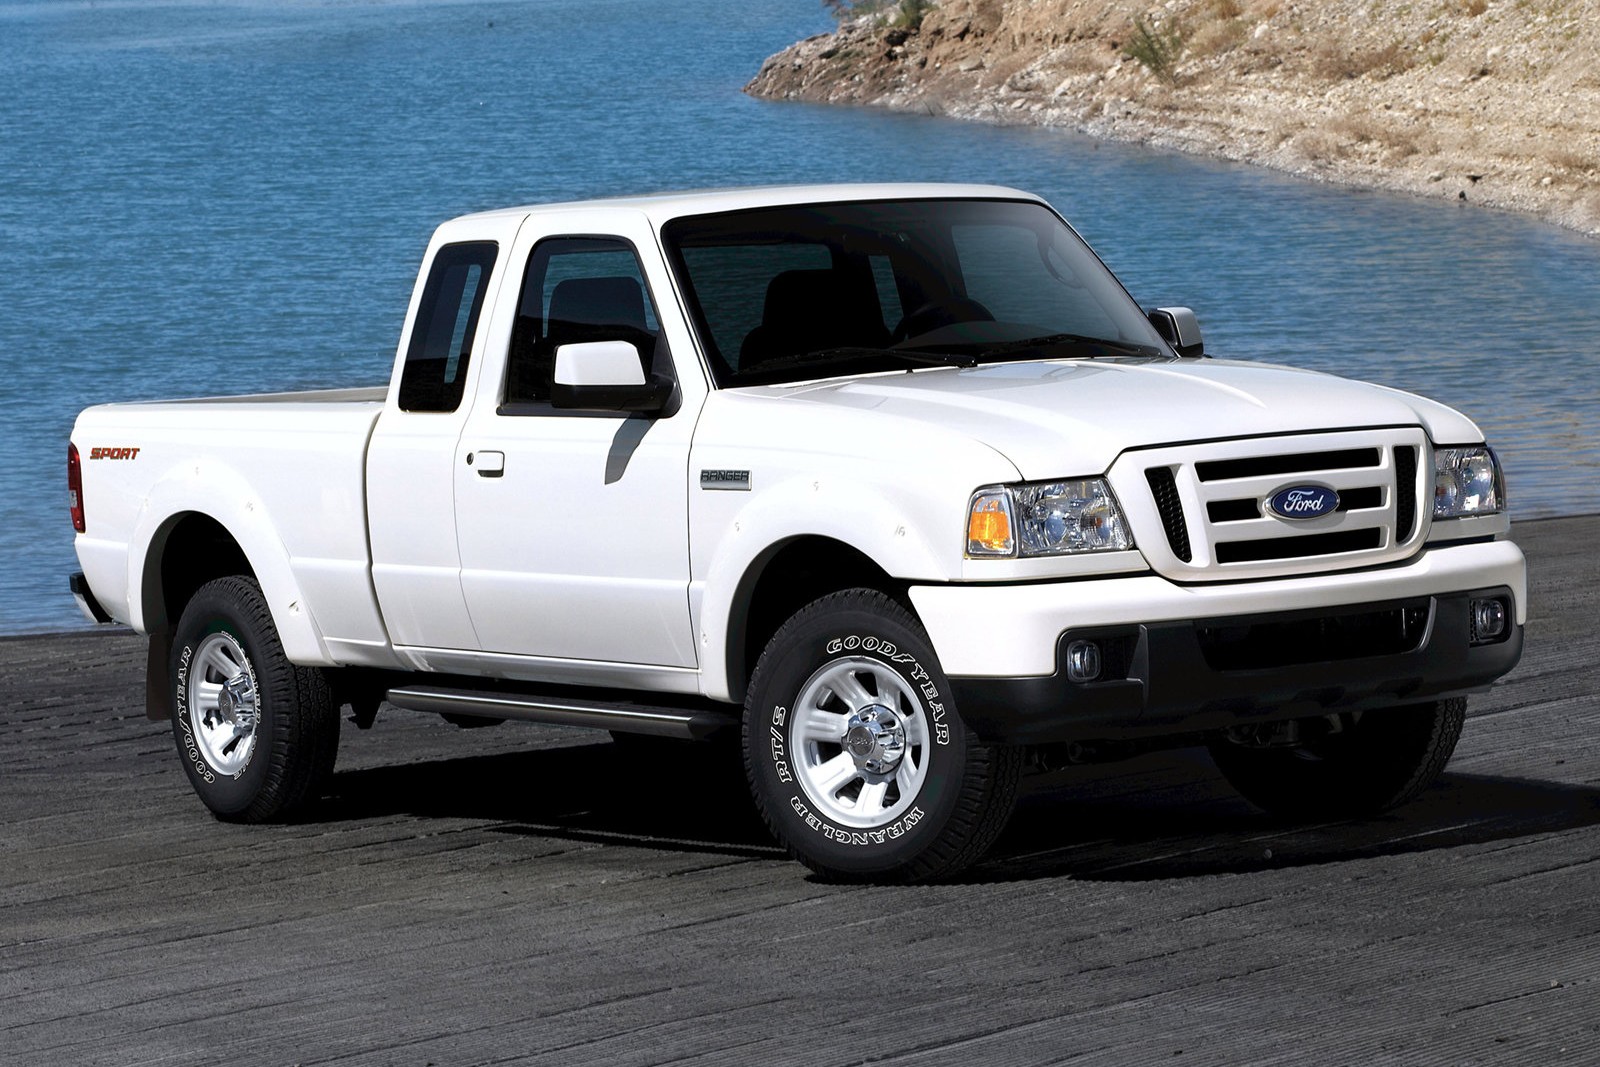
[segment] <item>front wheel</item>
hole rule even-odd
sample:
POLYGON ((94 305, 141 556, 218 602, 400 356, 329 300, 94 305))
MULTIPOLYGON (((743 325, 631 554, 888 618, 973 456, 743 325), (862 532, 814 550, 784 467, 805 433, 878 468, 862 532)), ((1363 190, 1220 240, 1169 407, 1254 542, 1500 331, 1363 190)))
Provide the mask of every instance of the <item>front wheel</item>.
POLYGON ((266 603, 255 580, 232 575, 203 584, 184 609, 176 630, 171 668, 173 731, 186 773, 198 797, 220 820, 257 823, 287 816, 315 800, 332 772, 340 729, 338 707, 323 672, 288 662, 266 603))
POLYGON ((1225 778, 1246 800, 1269 813, 1291 818, 1335 818, 1371 816, 1410 801, 1436 781, 1454 751, 1466 717, 1464 697, 1405 707, 1383 709, 1310 721, 1307 738, 1291 744, 1240 743, 1240 739, 1219 738, 1210 744, 1210 755, 1225 778))
POLYGON ((743 726, 745 764, 757 805, 771 830, 796 858, 824 876, 844 880, 874 879, 920 881, 950 876, 978 859, 1000 833, 1014 806, 1021 766, 1019 749, 982 744, 965 729, 925 632, 912 614, 880 592, 858 589, 825 596, 797 612, 770 640, 751 679, 743 726))

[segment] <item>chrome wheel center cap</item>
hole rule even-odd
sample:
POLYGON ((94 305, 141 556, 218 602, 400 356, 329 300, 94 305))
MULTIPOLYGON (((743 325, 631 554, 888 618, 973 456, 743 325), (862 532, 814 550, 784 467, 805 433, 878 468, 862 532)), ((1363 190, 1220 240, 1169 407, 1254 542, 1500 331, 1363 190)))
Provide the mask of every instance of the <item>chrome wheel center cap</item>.
POLYGON ((904 755, 906 738, 904 726, 892 710, 882 705, 870 705, 850 714, 842 742, 844 748, 851 756, 858 768, 873 774, 887 774, 895 769, 904 755))
POLYGON ((242 674, 223 683, 218 696, 218 711, 223 721, 234 723, 248 723, 253 711, 248 679, 242 674))

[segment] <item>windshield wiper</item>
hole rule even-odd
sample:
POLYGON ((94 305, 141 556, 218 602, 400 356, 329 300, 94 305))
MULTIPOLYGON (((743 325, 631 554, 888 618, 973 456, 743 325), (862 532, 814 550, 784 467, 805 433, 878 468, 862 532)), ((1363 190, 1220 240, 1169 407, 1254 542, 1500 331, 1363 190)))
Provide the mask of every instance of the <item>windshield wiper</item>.
POLYGON ((972 367, 978 364, 976 355, 914 349, 880 348, 861 346, 844 346, 815 350, 761 360, 748 368, 741 367, 737 373, 759 375, 771 369, 792 369, 816 366, 832 366, 844 359, 859 358, 886 358, 923 366, 943 366, 972 367))
POLYGON ((1060 333, 983 347, 981 356, 1012 355, 1044 350, 1060 346, 1072 346, 1081 348, 1098 347, 1109 351, 1102 353, 1085 353, 1092 356, 1102 354, 1156 356, 1161 354, 1159 349, 1152 346, 1070 333, 1060 333))

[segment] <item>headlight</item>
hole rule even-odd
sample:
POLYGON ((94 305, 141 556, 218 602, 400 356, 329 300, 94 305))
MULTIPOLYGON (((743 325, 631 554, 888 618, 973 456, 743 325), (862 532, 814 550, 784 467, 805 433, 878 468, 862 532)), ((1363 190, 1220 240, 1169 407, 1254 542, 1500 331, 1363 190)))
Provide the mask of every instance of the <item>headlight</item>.
POLYGON ((1125 550, 1133 547, 1133 539, 1107 482, 1100 478, 1029 483, 982 489, 975 493, 970 501, 966 555, 973 558, 1037 557, 1102 550, 1125 550))
POLYGON ((1503 477, 1497 458, 1491 449, 1481 446, 1468 448, 1442 448, 1434 450, 1434 469, 1435 473, 1433 517, 1439 519, 1499 513, 1505 509, 1506 501, 1503 477))

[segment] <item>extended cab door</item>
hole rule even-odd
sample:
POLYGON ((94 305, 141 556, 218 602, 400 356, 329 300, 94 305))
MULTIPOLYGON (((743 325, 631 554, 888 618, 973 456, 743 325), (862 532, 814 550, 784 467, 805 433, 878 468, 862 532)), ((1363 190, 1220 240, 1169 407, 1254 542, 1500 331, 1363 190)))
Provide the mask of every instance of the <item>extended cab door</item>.
POLYGON ((480 646, 486 653, 544 658, 551 678, 626 682, 631 667, 692 669, 697 663, 689 610, 688 493, 687 464, 694 423, 707 388, 647 219, 640 213, 613 209, 530 216, 511 254, 511 273, 496 311, 494 335, 505 340, 481 382, 455 456, 455 522, 461 557, 461 584, 480 646), (622 340, 636 347, 644 373, 666 374, 676 382, 666 410, 650 415, 558 408, 550 402, 556 350, 566 343, 622 340))
POLYGON ((462 591, 453 502, 456 449, 485 364, 492 312, 521 219, 521 215, 461 218, 441 227, 433 239, 413 297, 386 406, 374 430, 367 454, 367 503, 374 587, 392 643, 400 647, 476 649, 478 645, 462 591))

